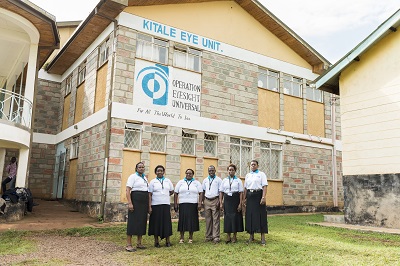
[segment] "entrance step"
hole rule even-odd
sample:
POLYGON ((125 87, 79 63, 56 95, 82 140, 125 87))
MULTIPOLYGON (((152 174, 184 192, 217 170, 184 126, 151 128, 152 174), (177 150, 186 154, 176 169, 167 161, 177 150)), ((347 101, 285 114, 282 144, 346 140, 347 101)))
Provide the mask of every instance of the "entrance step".
POLYGON ((324 215, 324 222, 335 223, 343 223, 343 224, 345 223, 344 216, 345 215, 324 215))

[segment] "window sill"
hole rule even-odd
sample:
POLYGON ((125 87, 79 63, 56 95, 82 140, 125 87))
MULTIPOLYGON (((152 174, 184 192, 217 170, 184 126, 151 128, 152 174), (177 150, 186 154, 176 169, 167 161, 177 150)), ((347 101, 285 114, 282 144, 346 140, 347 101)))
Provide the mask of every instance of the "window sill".
POLYGON ((71 161, 79 159, 77 158, 79 157, 76 157, 68 159, 71 161))
POLYGON ((157 154, 166 155, 167 153, 166 152, 156 151, 149 151, 150 154, 157 154))
POLYGON ((85 80, 81 81, 79 84, 78 82, 77 88, 82 85, 82 84, 86 81, 85 80))
POLYGON ((103 62, 98 64, 97 70, 98 70, 104 66, 108 61, 108 59, 103 62))
POLYGON ((303 99, 303 97, 299 96, 292 95, 287 93, 283 93, 284 95, 289 96, 294 98, 303 99))
POLYGON ((281 179, 268 179, 267 177, 267 181, 270 182, 284 183, 283 182, 283 180, 281 179))
POLYGON ((182 154, 179 156, 183 157, 187 157, 196 158, 196 155, 186 154, 182 154))
POLYGON ((214 156, 203 156, 204 159, 214 159, 218 160, 218 157, 214 156))
POLYGON ((124 151, 131 151, 138 152, 142 152, 142 150, 133 148, 128 148, 124 147, 123 150, 124 151))

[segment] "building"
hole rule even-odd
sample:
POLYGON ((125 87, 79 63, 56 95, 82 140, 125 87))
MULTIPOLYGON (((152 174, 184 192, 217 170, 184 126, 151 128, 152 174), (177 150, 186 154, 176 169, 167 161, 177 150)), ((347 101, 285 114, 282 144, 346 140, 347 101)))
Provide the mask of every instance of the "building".
POLYGON ((44 64, 54 50, 59 47, 59 36, 55 21, 55 17, 28 1, 8 0, 0 0, 0 125, 0 171, 2 179, 7 177, 5 167, 13 156, 18 157, 18 166, 16 182, 16 186, 24 188, 27 184, 27 176, 32 134, 32 116, 38 71, 44 64))
POLYGON ((400 120, 399 111, 400 93, 399 54, 400 36, 398 32, 400 21, 400 10, 398 10, 364 40, 315 81, 316 88, 340 95, 341 101, 341 114, 343 134, 343 165, 344 205, 345 219, 347 223, 387 227, 400 228, 400 204, 400 120))
POLYGON ((329 210, 343 205, 341 170, 341 153, 339 107, 332 103, 332 94, 311 88, 309 84, 330 64, 303 40, 255 0, 219 1, 126 1, 108 0, 99 2, 93 11, 78 27, 55 57, 47 65, 45 73, 39 73, 38 99, 36 110, 29 181, 29 186, 35 196, 45 198, 61 198, 71 201, 82 210, 93 216, 101 216, 107 221, 124 220, 126 212, 125 184, 136 163, 143 160, 149 179, 154 178, 153 170, 158 163, 166 166, 166 174, 174 183, 182 178, 186 168, 195 169, 195 177, 201 180, 206 176, 208 165, 215 165, 220 176, 226 176, 226 167, 231 162, 239 166, 238 173, 242 178, 249 169, 249 161, 255 157, 269 177, 268 204, 271 208, 303 210, 329 210), (58 109, 58 114, 47 115, 45 108, 58 109), (56 163, 42 164, 54 158, 56 163))

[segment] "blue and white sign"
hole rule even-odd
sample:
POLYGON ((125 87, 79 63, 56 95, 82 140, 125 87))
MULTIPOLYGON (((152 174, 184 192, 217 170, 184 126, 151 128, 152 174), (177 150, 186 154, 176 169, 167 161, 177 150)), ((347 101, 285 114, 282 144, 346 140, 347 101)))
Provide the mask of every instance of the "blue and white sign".
POLYGON ((187 114, 196 116, 200 116, 201 79, 201 74, 172 67, 163 66, 159 64, 137 59, 135 62, 135 74, 133 100, 133 104, 139 106, 146 108, 155 108, 162 111, 187 114))

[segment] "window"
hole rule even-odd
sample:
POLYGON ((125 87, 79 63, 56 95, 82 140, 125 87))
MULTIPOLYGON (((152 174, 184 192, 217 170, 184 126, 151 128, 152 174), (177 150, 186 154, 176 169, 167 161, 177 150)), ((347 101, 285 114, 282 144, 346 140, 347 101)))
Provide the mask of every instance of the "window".
POLYGON ((237 166, 237 170, 236 175, 239 176, 244 176, 249 172, 250 168, 250 161, 252 160, 253 154, 253 142, 254 141, 237 138, 230 138, 230 162, 236 165, 237 166))
POLYGON ((166 144, 166 128, 158 127, 154 127, 153 125, 151 133, 151 145, 150 150, 152 151, 165 152, 166 144))
POLYGON ((206 133, 205 132, 204 141, 204 153, 209 156, 216 157, 217 143, 217 137, 218 136, 206 133))
POLYGON ((69 95, 67 94, 71 93, 72 85, 72 76, 73 78, 72 74, 66 78, 65 89, 65 95, 69 95))
POLYGON ((306 87, 306 98, 309 100, 320 102, 323 102, 322 93, 322 91, 311 87, 307 84, 306 87))
POLYGON ((302 95, 302 79, 300 78, 293 77, 289 75, 284 74, 283 76, 284 88, 284 93, 287 94, 292 95, 297 97, 301 97, 302 95))
POLYGON ((258 82, 258 87, 270 90, 277 92, 279 92, 279 74, 280 73, 269 70, 264 69, 260 69, 259 71, 258 82))
POLYGON ((271 143, 267 142, 260 142, 261 157, 259 161, 260 165, 260 169, 266 173, 268 179, 282 179, 282 145, 280 144, 271 143))
POLYGON ((85 82, 86 70, 86 61, 82 63, 78 68, 78 85, 82 83, 84 80, 85 82))
POLYGON ((75 136, 77 137, 73 137, 71 144, 70 159, 74 159, 78 158, 79 148, 79 136, 75 136))
POLYGON ((201 72, 201 58, 202 52, 198 50, 188 47, 180 45, 175 45, 174 48, 174 58, 173 65, 177 67, 186 69, 198 72, 201 72))
POLYGON ((142 125, 140 124, 130 123, 126 123, 125 126, 124 143, 124 147, 130 149, 140 149, 141 137, 141 133, 142 125))
POLYGON ((99 47, 98 64, 98 68, 100 68, 104 63, 108 61, 109 53, 109 47, 110 41, 108 38, 106 41, 102 43, 99 47))
POLYGON ((190 130, 182 130, 182 153, 184 154, 195 155, 195 142, 196 136, 194 131, 190 130))
POLYGON ((155 38, 149 35, 138 33, 138 37, 136 49, 136 57, 146 59, 148 60, 158 62, 163 64, 167 64, 168 60, 168 41, 163 40, 155 38))

